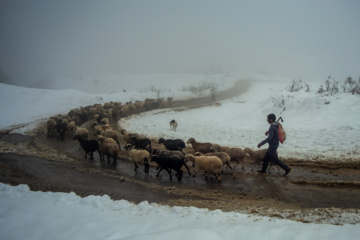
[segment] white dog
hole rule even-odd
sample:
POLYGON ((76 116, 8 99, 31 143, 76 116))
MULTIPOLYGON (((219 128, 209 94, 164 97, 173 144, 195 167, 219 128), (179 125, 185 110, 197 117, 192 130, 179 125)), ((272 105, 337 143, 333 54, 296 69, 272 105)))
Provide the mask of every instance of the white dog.
POLYGON ((174 119, 170 121, 170 130, 172 130, 176 131, 176 129, 178 125, 178 124, 174 119))

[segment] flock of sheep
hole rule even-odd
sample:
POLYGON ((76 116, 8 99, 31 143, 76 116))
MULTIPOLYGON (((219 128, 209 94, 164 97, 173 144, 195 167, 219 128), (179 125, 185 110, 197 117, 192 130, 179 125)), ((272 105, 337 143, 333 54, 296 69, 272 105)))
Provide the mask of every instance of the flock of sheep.
MULTIPOLYGON (((170 180, 172 180, 172 171, 176 172, 175 176, 180 182, 183 176, 183 170, 186 170, 189 175, 194 177, 201 172, 207 180, 209 174, 214 176, 217 181, 221 181, 221 176, 225 165, 231 170, 234 178, 236 177, 235 167, 240 164, 245 168, 245 155, 250 156, 254 162, 251 170, 253 170, 255 165, 260 165, 266 153, 266 149, 255 151, 249 148, 232 148, 210 143, 198 142, 193 138, 189 138, 186 143, 180 139, 158 139, 158 144, 165 147, 161 149, 156 148, 152 148, 152 143, 149 138, 143 137, 136 133, 129 133, 126 129, 117 130, 111 128, 110 122, 116 122, 121 118, 142 112, 160 108, 171 107, 172 98, 164 99, 159 98, 125 103, 110 102, 103 104, 96 104, 71 110, 65 115, 58 115, 50 118, 46 124, 48 138, 57 137, 62 141, 66 135, 70 135, 73 140, 77 140, 85 153, 85 160, 89 154, 89 160, 94 160, 94 152, 98 152, 101 164, 105 164, 105 156, 107 159, 107 164, 110 164, 112 158, 112 164, 116 165, 119 156, 129 156, 134 163, 135 171, 138 171, 139 165, 144 166, 144 173, 149 174, 150 165, 156 166, 158 171, 156 177, 164 170, 168 172, 170 180), (184 151, 187 143, 191 146, 193 150, 184 151), (126 143, 122 150, 120 143, 122 138, 126 143), (189 168, 188 163, 192 164, 192 175, 189 168)), ((173 119, 170 123, 170 129, 176 130, 177 122, 173 119)))

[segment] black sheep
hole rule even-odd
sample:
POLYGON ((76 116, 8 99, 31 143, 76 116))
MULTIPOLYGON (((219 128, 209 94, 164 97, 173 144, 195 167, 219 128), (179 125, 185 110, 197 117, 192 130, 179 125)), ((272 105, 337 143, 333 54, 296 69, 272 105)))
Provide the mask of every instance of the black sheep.
POLYGON ((163 143, 165 147, 167 150, 178 151, 182 151, 185 147, 185 142, 183 140, 179 139, 168 139, 160 138, 158 142, 159 144, 163 143))
POLYGON ((185 163, 183 159, 182 160, 179 156, 173 155, 171 156, 153 156, 151 157, 151 161, 153 161, 157 163, 159 165, 160 169, 156 176, 158 177, 161 171, 164 169, 168 172, 170 179, 171 180, 172 180, 172 176, 171 171, 172 169, 176 171, 177 172, 175 176, 177 176, 179 182, 181 180, 183 176, 183 172, 181 169, 182 166, 185 166, 187 168, 189 175, 191 175, 188 167, 185 163))
POLYGON ((100 159, 101 162, 102 160, 99 143, 98 142, 97 140, 86 140, 81 137, 82 136, 77 135, 73 137, 73 140, 78 140, 81 146, 84 150, 85 152, 85 156, 84 158, 86 159, 88 153, 90 157, 89 161, 90 160, 94 160, 93 156, 93 152, 98 151, 100 159))
POLYGON ((148 150, 150 152, 152 151, 151 147, 151 143, 150 139, 146 138, 141 138, 133 137, 132 136, 131 141, 136 149, 141 149, 148 150))
POLYGON ((61 119, 59 120, 58 121, 56 127, 56 131, 57 131, 60 137, 61 142, 63 139, 64 141, 65 136, 65 132, 69 129, 67 129, 67 123, 62 121, 61 119))

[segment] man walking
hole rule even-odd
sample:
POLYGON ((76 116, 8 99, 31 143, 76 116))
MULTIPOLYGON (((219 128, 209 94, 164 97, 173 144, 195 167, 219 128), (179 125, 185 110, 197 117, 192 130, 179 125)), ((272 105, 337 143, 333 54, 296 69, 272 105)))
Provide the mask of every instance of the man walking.
POLYGON ((276 117, 274 114, 270 114, 267 116, 267 120, 270 125, 269 131, 268 131, 264 134, 268 136, 265 140, 258 144, 258 148, 267 143, 269 144, 269 146, 265 156, 263 160, 263 163, 262 170, 258 171, 260 173, 266 173, 266 171, 270 158, 272 162, 278 165, 283 169, 285 170, 285 171, 284 175, 288 175, 291 171, 292 169, 284 163, 283 162, 279 160, 277 153, 277 149, 279 145, 278 127, 279 127, 277 122, 276 121, 276 117))

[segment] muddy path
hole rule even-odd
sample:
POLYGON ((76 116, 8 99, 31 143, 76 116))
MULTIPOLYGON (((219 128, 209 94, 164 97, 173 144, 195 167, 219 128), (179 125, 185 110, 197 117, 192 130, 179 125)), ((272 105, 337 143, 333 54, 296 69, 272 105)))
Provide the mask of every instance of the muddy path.
MULTIPOLYGON (((46 138, 44 129, 41 124, 28 135, 14 134, 9 134, 7 130, 0 133, 0 182, 16 185, 21 184, 26 184, 35 191, 72 192, 84 197, 91 195, 108 195, 115 200, 125 199, 135 203, 145 201, 174 206, 192 206, 211 209, 220 209, 226 211, 237 211, 304 221, 304 216, 311 215, 319 215, 316 219, 331 218, 333 214, 345 211, 360 211, 360 164, 355 162, 335 163, 301 161, 290 159, 282 159, 294 169, 288 176, 282 176, 283 170, 272 167, 268 174, 263 175, 251 170, 253 166, 251 160, 247 157, 245 169, 237 165, 235 180, 230 171, 225 168, 222 181, 219 183, 214 180, 207 181, 200 175, 192 178, 185 174, 181 182, 174 180, 170 182, 168 175, 164 170, 157 179, 155 166, 151 166, 149 174, 144 173, 142 166, 135 172, 133 163, 129 159, 127 151, 123 148, 116 167, 110 164, 100 164, 99 156, 95 154, 95 160, 91 162, 85 159, 83 151, 77 141, 72 140, 69 135, 62 142, 55 138, 46 138), (320 210, 326 208, 339 209, 331 213, 320 210)), ((230 90, 219 94, 217 100, 234 97, 247 90, 250 83, 240 83, 230 90)), ((211 104, 211 99, 208 97, 197 100, 174 102, 175 107, 193 108, 211 104)), ((163 148, 153 139, 153 148, 163 148)), ((192 149, 187 145, 184 152, 193 153, 192 149)), ((112 127, 116 129, 118 124, 112 123, 112 127)), ((122 138, 120 145, 124 146, 125 142, 122 138)))

